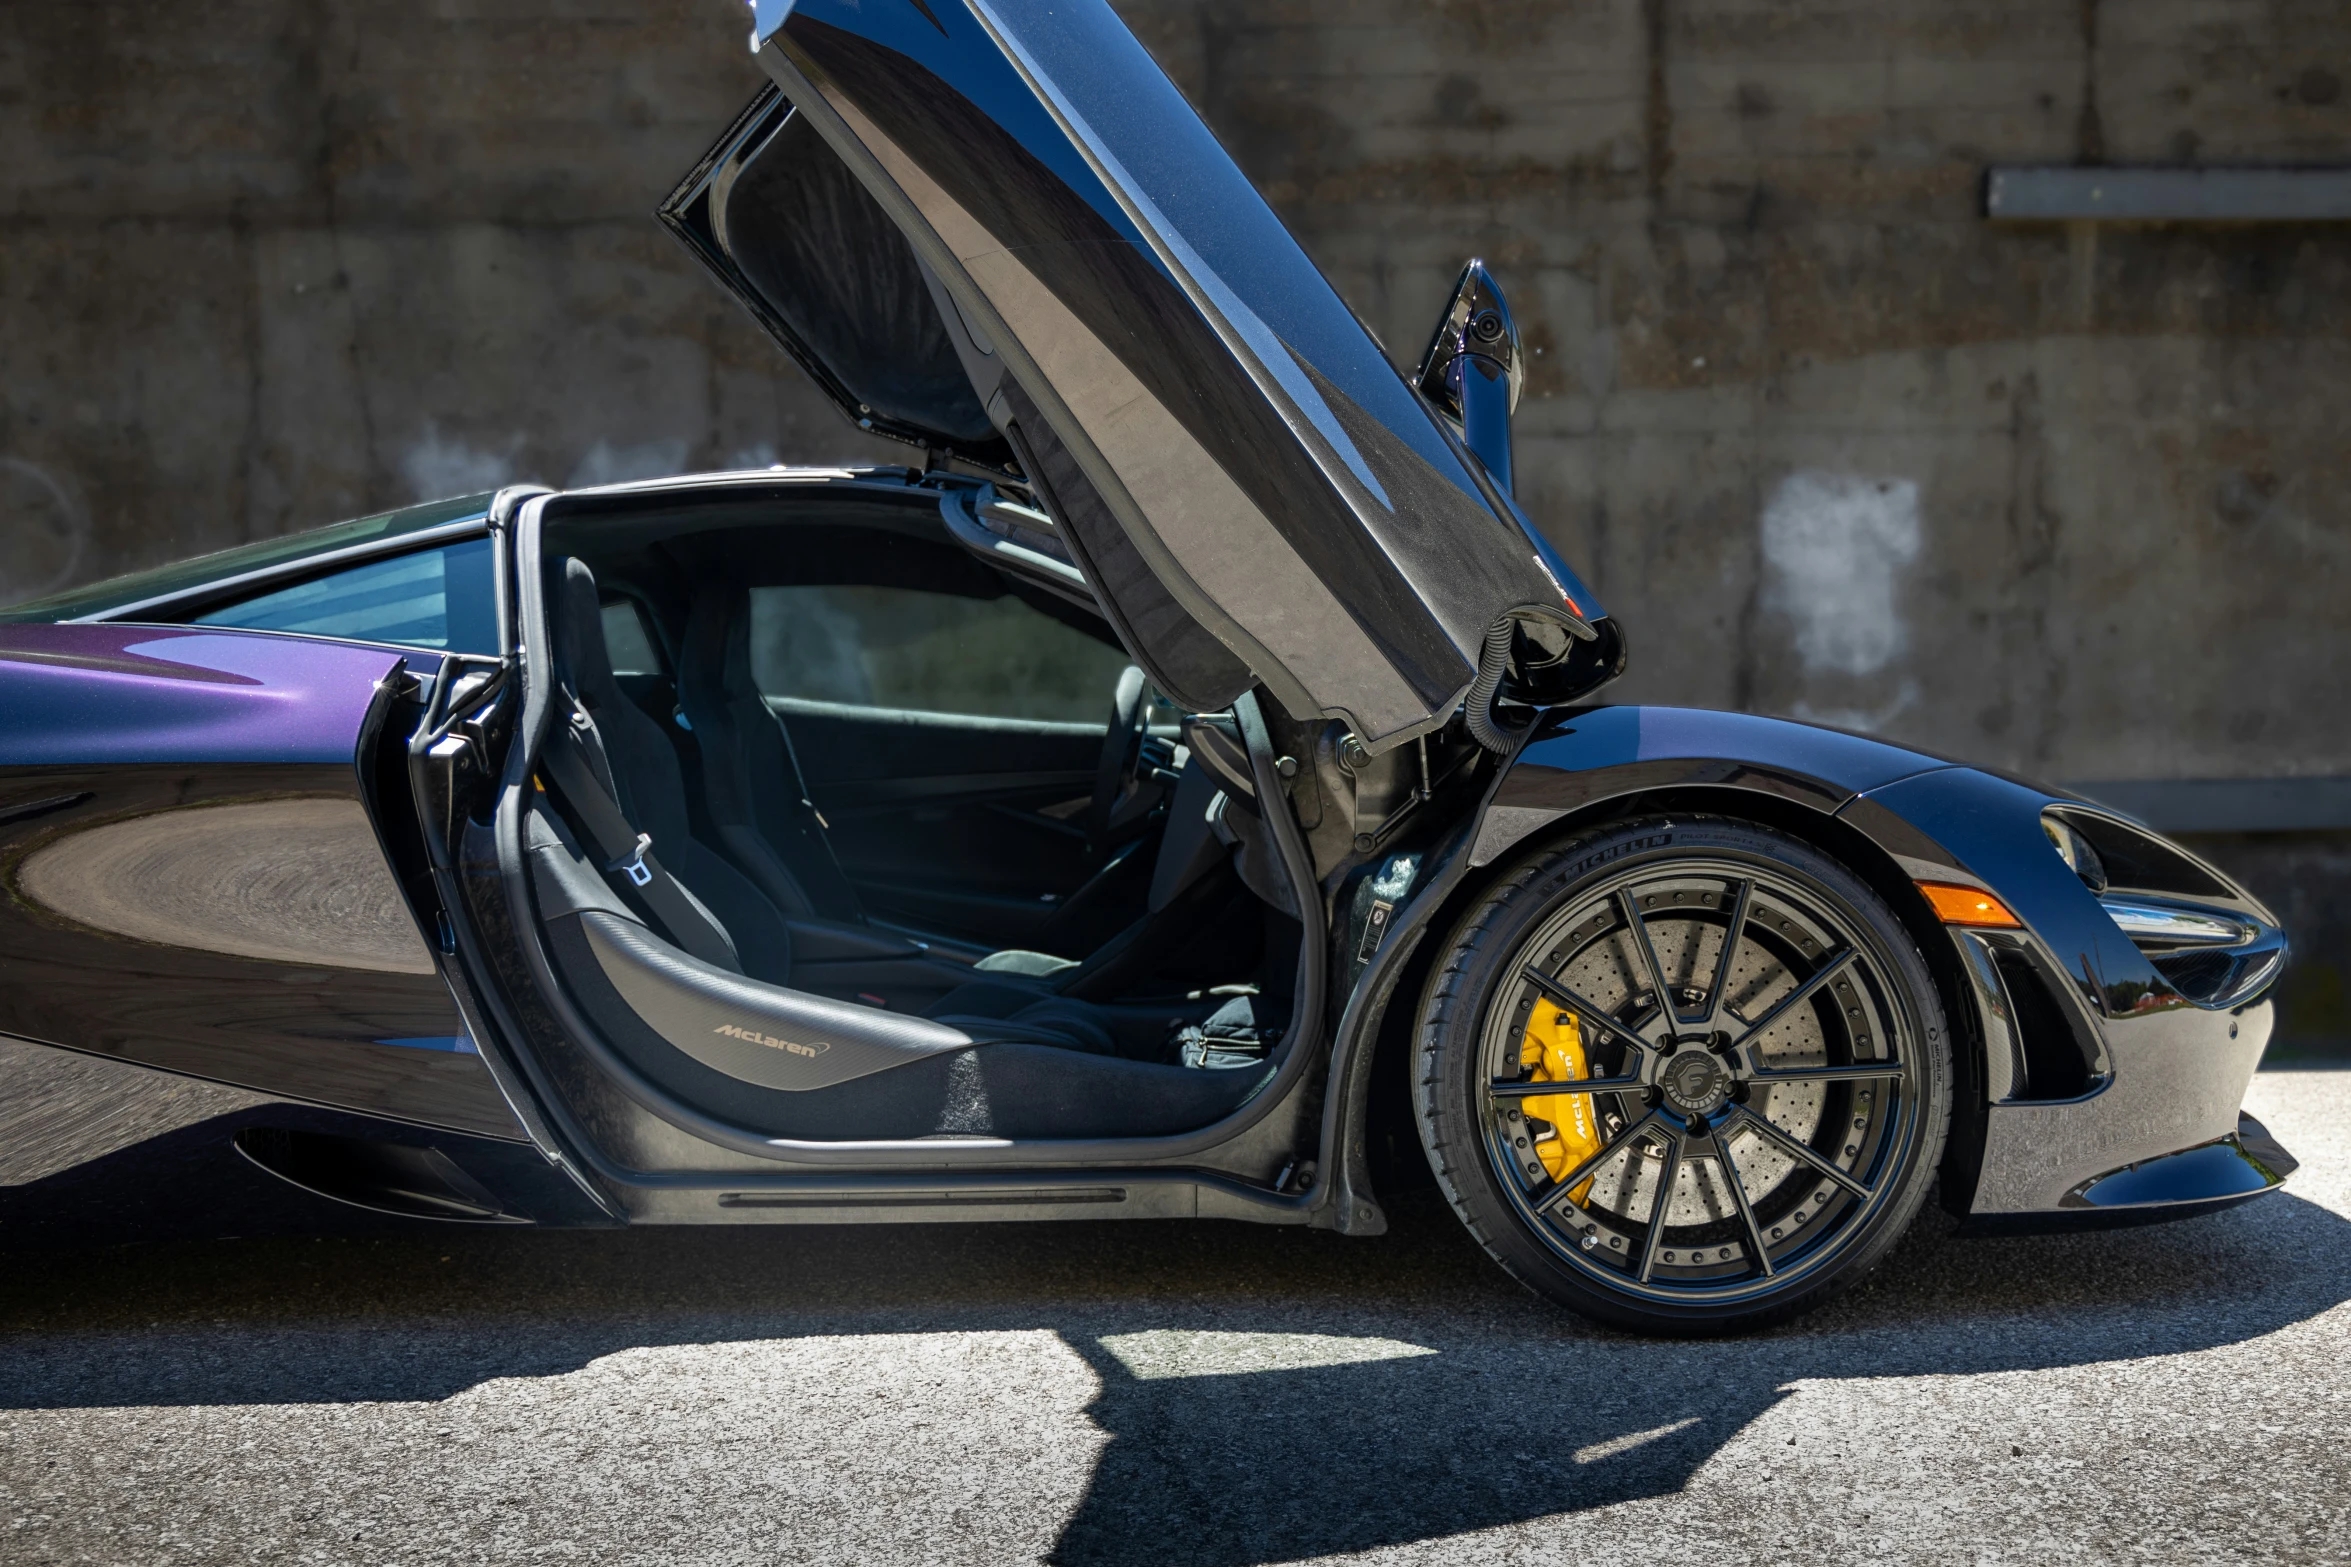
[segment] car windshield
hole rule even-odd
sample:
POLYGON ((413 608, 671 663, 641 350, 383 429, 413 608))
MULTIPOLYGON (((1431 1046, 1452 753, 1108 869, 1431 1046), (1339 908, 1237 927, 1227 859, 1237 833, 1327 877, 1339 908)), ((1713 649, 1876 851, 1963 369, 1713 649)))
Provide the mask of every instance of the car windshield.
POLYGON ((486 516, 492 495, 484 493, 413 506, 254 543, 105 580, 1 608, 0 622, 48 622, 86 618, 180 593, 204 585, 356 545, 402 537, 472 517, 486 516))

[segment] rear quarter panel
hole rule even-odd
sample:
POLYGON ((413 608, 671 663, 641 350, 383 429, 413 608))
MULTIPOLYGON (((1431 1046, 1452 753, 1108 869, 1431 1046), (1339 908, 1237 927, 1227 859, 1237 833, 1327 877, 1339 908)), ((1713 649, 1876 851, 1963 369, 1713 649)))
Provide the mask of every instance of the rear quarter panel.
POLYGON ((242 632, 105 624, 0 626, 0 1033, 300 1100, 496 1136, 520 1134, 473 1046, 368 816, 357 753, 399 654, 380 648, 242 632))

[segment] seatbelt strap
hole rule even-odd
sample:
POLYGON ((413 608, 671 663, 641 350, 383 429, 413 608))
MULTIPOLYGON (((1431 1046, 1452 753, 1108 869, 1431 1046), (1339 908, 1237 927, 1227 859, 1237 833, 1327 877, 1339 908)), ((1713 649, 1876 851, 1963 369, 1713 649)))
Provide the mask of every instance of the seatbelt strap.
POLYGON ((721 925, 665 870, 653 852, 651 835, 636 831, 594 766, 592 728, 584 734, 577 720, 565 714, 541 759, 565 801, 607 859, 605 870, 622 875, 677 944, 695 958, 740 973, 742 965, 721 925))
POLYGON ((863 921, 867 917, 855 887, 840 862, 830 834, 829 824, 813 800, 789 724, 763 701, 753 698, 758 713, 775 727, 780 736, 796 793, 802 837, 814 840, 833 876, 834 890, 846 903, 849 914, 854 920, 863 921))

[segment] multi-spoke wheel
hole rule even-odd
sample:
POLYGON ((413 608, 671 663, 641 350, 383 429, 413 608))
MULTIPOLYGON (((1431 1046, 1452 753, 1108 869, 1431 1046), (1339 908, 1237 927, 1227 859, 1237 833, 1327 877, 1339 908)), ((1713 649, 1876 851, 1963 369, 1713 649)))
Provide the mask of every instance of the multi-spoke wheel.
POLYGON ((1450 1200, 1493 1255, 1526 1283, 1576 1309, 1619 1325, 1663 1332, 1729 1331, 1792 1315, 1860 1276, 1908 1226, 1932 1178, 1948 1123, 1951 1072, 1942 1013, 1923 963, 1901 922, 1860 879, 1816 850, 1763 826, 1701 818, 1619 824, 1537 854, 1504 877, 1465 918, 1436 968, 1421 1022, 1417 1102, 1424 1141, 1450 1200))

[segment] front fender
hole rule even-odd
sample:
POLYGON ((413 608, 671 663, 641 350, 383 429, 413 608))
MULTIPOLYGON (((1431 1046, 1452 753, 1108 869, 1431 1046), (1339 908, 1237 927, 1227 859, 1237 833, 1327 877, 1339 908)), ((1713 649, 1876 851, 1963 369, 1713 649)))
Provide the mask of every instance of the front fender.
POLYGON ((1831 814, 1858 795, 1908 777, 1953 766, 1941 758, 1855 735, 1770 717, 1667 707, 1620 706, 1548 713, 1508 765, 1479 821, 1470 856, 1473 865, 1489 865, 1526 837, 1567 816, 1616 798, 1690 788, 1741 790, 1775 797, 1831 814))
MULTIPOLYGON (((1488 869, 1526 840, 1572 818, 1603 816, 1620 803, 1644 796, 1731 791, 1803 808, 1826 820, 1866 789, 1953 766, 1944 759, 1859 736, 1753 715, 1664 707, 1612 706, 1546 710, 1523 745, 1499 770, 1470 819, 1433 851, 1409 902, 1393 915, 1387 938, 1355 978, 1334 1034, 1322 1140, 1327 1181, 1318 1221, 1347 1233, 1379 1233, 1386 1225, 1371 1192, 1365 1150, 1367 1109, 1380 1038, 1392 1005, 1417 1005, 1411 967, 1432 932, 1438 939, 1492 878, 1488 869)), ((1735 792, 1718 809, 1735 809, 1735 792)))
POLYGON ((1671 808, 1737 811, 1744 793, 1768 821, 1813 819, 1830 847, 1862 838, 1900 878, 1976 885, 1992 892, 2024 922, 2012 939, 2051 979, 2086 1062, 2087 1092, 2061 1102, 2028 1101, 2015 1008, 1985 947, 1955 930, 1941 972, 1966 975, 1944 998, 1985 1055, 1960 1076, 1974 1100, 1954 1121, 1954 1136, 1983 1140, 1970 1211, 1981 1214, 2048 1214, 2083 1206, 2087 1189, 2132 1165, 2235 1137, 2239 1104, 2270 1028, 2266 1001, 2215 1013, 2182 1001, 2048 844, 2041 812, 2073 798, 1886 742, 1780 719, 1690 709, 1624 706, 1549 712, 1499 775, 1465 834, 1469 847, 1398 918, 1396 935, 1360 976, 1335 1045, 1331 1133, 1361 1143, 1363 1091, 1380 1016, 1421 938, 1453 919, 1487 881, 1480 873, 1532 837, 1571 820, 1591 820, 1646 798, 1671 808))

